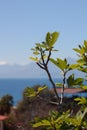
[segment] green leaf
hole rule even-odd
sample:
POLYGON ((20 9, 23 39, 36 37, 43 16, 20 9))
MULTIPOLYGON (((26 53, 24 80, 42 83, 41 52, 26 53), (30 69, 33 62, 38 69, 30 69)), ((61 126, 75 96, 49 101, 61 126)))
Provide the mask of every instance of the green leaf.
POLYGON ((83 71, 81 72, 87 73, 87 68, 80 67, 78 70, 83 71))
POLYGON ((51 34, 52 38, 51 45, 52 47, 54 45, 58 38, 59 34, 58 32, 55 32, 51 34))
POLYGON ((34 128, 42 126, 51 126, 50 122, 48 120, 44 119, 42 119, 42 120, 34 124, 33 125, 34 128))
POLYGON ((55 59, 51 58, 50 57, 50 61, 58 67, 57 65, 57 61, 55 59))
POLYGON ((85 108, 83 112, 80 110, 78 111, 75 117, 75 119, 77 123, 74 123, 78 126, 82 126, 84 122, 83 119, 85 116, 87 112, 87 108, 85 108))
POLYGON ((42 86, 44 87, 39 87, 38 89, 38 93, 39 93, 48 87, 46 86, 42 86))
POLYGON ((36 57, 37 58, 31 57, 29 58, 32 60, 38 62, 38 58, 36 57))
POLYGON ((43 48, 47 48, 47 45, 45 43, 39 44, 41 43, 36 43, 37 46, 43 48))
POLYGON ((32 53, 35 55, 38 55, 39 53, 40 52, 36 51, 32 53))
POLYGON ((87 53, 87 41, 85 39, 84 41, 84 45, 85 53, 87 53))
POLYGON ((28 97, 35 97, 36 96, 36 92, 33 88, 27 87, 25 91, 25 96, 28 97))
POLYGON ((74 74, 73 74, 69 76, 67 80, 68 87, 69 87, 73 86, 74 82, 74 74))
POLYGON ((84 97, 78 97, 80 98, 76 98, 73 100, 78 101, 78 104, 83 104, 81 105, 86 104, 87 104, 87 99, 84 97))
POLYGON ((82 55, 86 52, 85 51, 84 48, 79 49, 75 48, 73 50, 82 55))
POLYGON ((46 42, 49 47, 51 47, 50 43, 51 45, 51 36, 49 35, 51 35, 49 31, 46 36, 46 42))
POLYGON ((77 64, 71 64, 69 67, 70 70, 76 69, 80 66, 77 64))
POLYGON ((77 60, 77 61, 80 67, 81 66, 85 64, 85 63, 84 59, 81 59, 77 60))
POLYGON ((57 40, 59 35, 59 33, 57 32, 53 32, 51 35, 50 32, 48 32, 46 36, 46 42, 49 47, 53 47, 53 46, 57 40))
POLYGON ((83 78, 77 78, 76 80, 75 78, 74 84, 77 85, 82 85, 82 84, 84 80, 83 78))
POLYGON ((67 60, 65 58, 64 60, 57 58, 57 60, 55 60, 51 58, 50 57, 50 61, 63 71, 68 68, 67 60))
POLYGON ((87 86, 84 85, 80 87, 83 88, 81 89, 87 90, 87 86))
POLYGON ((85 39, 84 42, 85 47, 87 47, 87 41, 85 39))
POLYGON ((59 58, 57 58, 57 65, 60 69, 64 71, 66 68, 67 70, 67 60, 63 59, 65 60, 63 60, 59 58))
POLYGON ((55 85, 57 86, 55 87, 62 87, 64 85, 62 83, 58 83, 58 81, 55 85))
POLYGON ((78 78, 74 79, 74 74, 73 74, 69 76, 67 80, 68 87, 74 86, 78 86, 82 85, 82 84, 84 80, 83 78, 78 78))

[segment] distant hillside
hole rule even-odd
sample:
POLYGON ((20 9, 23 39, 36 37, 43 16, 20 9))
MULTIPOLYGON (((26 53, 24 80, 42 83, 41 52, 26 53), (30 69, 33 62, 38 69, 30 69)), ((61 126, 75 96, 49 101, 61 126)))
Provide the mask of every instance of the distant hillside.
MULTIPOLYGON (((46 72, 37 66, 38 65, 34 63, 30 63, 30 64, 22 66, 23 65, 1 65, 0 68, 0 78, 46 78, 47 76, 46 72)), ((57 72, 54 65, 53 66, 51 62, 49 66, 49 67, 51 71, 51 72, 54 76, 57 75, 57 72)))
MULTIPOLYGON (((0 78, 46 78, 47 76, 46 72, 40 68, 34 63, 31 63, 27 65, 22 66, 24 65, 0 65, 0 78)), ((49 69, 53 77, 57 78, 61 78, 62 75, 60 74, 60 70, 54 65, 51 63, 49 63, 49 69)), ((78 71, 74 70, 74 71, 77 77, 78 76, 84 76, 84 74, 78 71)), ((68 58, 68 61, 71 63, 75 63, 75 60, 70 58, 68 58)))

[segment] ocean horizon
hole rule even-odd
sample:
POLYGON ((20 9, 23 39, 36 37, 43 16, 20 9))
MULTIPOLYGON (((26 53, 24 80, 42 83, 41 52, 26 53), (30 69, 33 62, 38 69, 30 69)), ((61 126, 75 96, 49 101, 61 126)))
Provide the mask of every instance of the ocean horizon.
MULTIPOLYGON (((21 101, 22 100, 23 92, 26 87, 32 87, 38 85, 47 85, 50 89, 52 86, 49 80, 50 79, 44 78, 28 78, 30 79, 26 78, 10 78, 12 79, 6 78, 2 78, 4 79, 0 79, 0 98, 8 94, 12 96, 13 96, 14 106, 18 104, 17 103, 21 101)), ((54 79, 55 82, 60 81, 60 79, 54 79)))
MULTIPOLYGON (((49 80, 50 79, 44 78, 2 78, 4 79, 0 79, 0 98, 8 94, 12 96, 13 97, 14 105, 15 106, 22 100, 23 96, 24 89, 27 87, 32 87, 38 85, 46 85, 49 87, 47 88, 52 88, 52 86, 49 80)), ((62 82, 62 79, 60 78, 55 78, 53 79, 55 83, 58 82, 62 82)), ((84 95, 87 96, 87 93, 84 95)), ((84 83, 87 84, 87 82, 84 83)))

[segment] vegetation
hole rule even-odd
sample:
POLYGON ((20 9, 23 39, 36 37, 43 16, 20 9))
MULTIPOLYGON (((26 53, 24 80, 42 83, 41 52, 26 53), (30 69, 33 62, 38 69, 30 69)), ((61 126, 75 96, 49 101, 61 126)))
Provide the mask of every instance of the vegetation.
MULTIPOLYGON (((13 106, 14 101, 13 103, 13 97, 12 96, 7 94, 8 95, 3 96, 0 100, 0 115, 6 115, 4 116, 8 115, 7 116, 11 113, 11 109, 13 106)), ((4 126, 3 126, 5 130, 11 130, 9 125, 9 121, 12 119, 10 118, 5 121, 4 122, 4 126)), ((14 130, 14 129, 13 128, 13 130, 14 130)))
POLYGON ((56 86, 53 80, 48 68, 48 64, 50 60, 51 54, 53 51, 58 51, 54 49, 54 45, 57 40, 57 39, 59 35, 59 33, 57 32, 55 32, 51 34, 48 32, 46 36, 46 38, 44 42, 40 43, 36 43, 36 44, 35 48, 32 48, 33 54, 37 56, 35 57, 29 57, 33 60, 37 62, 36 63, 41 69, 45 70, 53 87, 54 89, 55 94, 57 98, 57 101, 60 105, 59 96, 56 90, 56 86))
MULTIPOLYGON (((16 122, 22 122, 23 126, 24 126, 25 130, 31 130, 38 129, 36 130, 42 129, 42 126, 40 126, 36 128, 34 127, 35 128, 30 127, 35 123, 36 123, 36 120, 40 121, 40 119, 42 119, 47 118, 47 114, 48 115, 54 112, 54 113, 56 112, 57 114, 57 108, 56 104, 53 103, 56 102, 56 99, 55 99, 53 91, 52 92, 49 88, 45 88, 40 94, 39 92, 39 95, 34 97, 33 95, 33 97, 31 96, 30 87, 29 87, 25 88, 25 89, 23 93, 23 100, 20 102, 19 103, 17 107, 17 111, 16 116, 17 117, 16 122), (28 91, 27 95, 28 94, 30 93, 30 97, 26 95, 27 89, 28 91), (35 117, 35 121, 34 119, 35 117)), ((65 112, 69 109, 70 109, 74 112, 72 113, 77 113, 78 109, 79 111, 80 105, 77 104, 75 100, 74 102, 74 97, 70 98, 64 98, 64 103, 60 106, 62 107, 58 106, 58 108, 60 115, 64 112, 65 112)), ((37 85, 32 88, 35 92, 35 94, 40 86, 40 88, 42 87, 43 89, 43 86, 37 85)))
POLYGON ((51 59, 52 52, 56 51, 58 51, 54 49, 55 42, 57 41, 59 34, 58 32, 49 33, 49 31, 46 35, 45 41, 41 43, 36 43, 36 44, 35 48, 32 48, 32 49, 34 56, 35 57, 30 57, 31 59, 35 61, 38 66, 42 69, 45 70, 52 85, 54 90, 55 94, 56 95, 58 104, 62 104, 64 95, 64 88, 67 87, 77 86, 81 86, 83 82, 83 78, 80 78, 74 79, 74 74, 73 74, 68 77, 67 78, 67 73, 72 70, 75 69, 79 68, 79 64, 72 64, 70 65, 67 61, 67 59, 61 60, 63 59, 57 58, 56 60, 52 58, 51 59), (53 80, 52 76, 49 71, 48 65, 50 61, 60 69, 62 73, 63 77, 62 83, 59 83, 55 84, 54 80, 53 80), (56 85, 58 86, 60 87, 61 85, 61 96, 60 98, 56 90, 56 85))
POLYGON ((13 106, 13 97, 10 95, 7 95, 3 96, 0 100, 0 115, 2 115, 9 114, 12 106, 13 106))
MULTIPOLYGON (((32 49, 35 58, 31 58, 31 59, 36 61, 36 63, 40 68, 45 70, 47 72, 48 76, 48 77, 50 81, 53 86, 55 94, 57 98, 58 105, 59 107, 62 103, 63 104, 64 93, 64 89, 66 86, 67 84, 67 87, 71 86, 77 86, 81 87, 85 89, 87 89, 87 85, 86 87, 83 83, 84 79, 80 77, 80 78, 75 79, 74 76, 74 74, 70 75, 66 80, 66 74, 70 71, 74 69, 76 69, 83 72, 87 74, 87 41, 84 41, 84 43, 81 47, 81 45, 79 45, 79 50, 78 48, 74 48, 74 49, 78 54, 79 52, 79 59, 76 64, 68 64, 66 59, 63 60, 59 58, 56 60, 52 58, 51 57, 51 53, 53 50, 55 42, 56 42, 59 35, 58 31, 51 34, 48 32, 46 36, 46 38, 45 42, 40 43, 36 44, 35 48, 32 49), (59 96, 56 90, 56 86, 49 71, 48 66, 49 61, 50 61, 54 64, 62 71, 63 77, 62 83, 57 83, 57 86, 61 86, 61 99, 59 96), (46 53, 47 51, 48 53, 48 54, 46 53)), ((69 110, 60 114, 57 110, 57 112, 55 111, 50 112, 49 115, 43 118, 35 118, 33 122, 32 121, 32 125, 34 128, 38 128, 41 127, 42 130, 42 128, 45 130, 45 129, 56 130, 64 130, 64 129, 68 130, 72 129, 73 130, 80 130, 87 129, 87 123, 85 119, 86 113, 87 113, 87 109, 85 105, 87 104, 87 99, 82 97, 81 98, 77 98, 74 100, 78 101, 78 104, 80 104, 85 107, 80 108, 77 113, 73 116, 70 109, 70 112, 69 110)))
MULTIPOLYGON (((37 65, 47 73, 49 81, 50 81, 53 87, 54 92, 50 90, 47 86, 43 85, 44 86, 37 85, 31 88, 32 87, 26 87, 23 93, 23 100, 19 102, 18 106, 17 104, 17 109, 14 113, 10 113, 10 118, 7 122, 7 128, 4 129, 7 130, 5 129, 12 130, 10 129, 16 130, 20 128, 24 127, 25 130, 87 130, 87 98, 83 97, 77 97, 65 98, 64 95, 64 89, 67 88, 75 87, 80 87, 83 89, 87 90, 87 86, 84 85, 84 81, 86 80, 87 76, 87 41, 83 41, 85 42, 81 45, 78 45, 78 48, 74 48, 73 50, 77 53, 79 58, 78 59, 76 63, 77 64, 69 64, 66 58, 64 59, 59 59, 61 58, 54 59, 51 54, 55 52, 58 51, 54 49, 54 46, 59 36, 58 32, 49 33, 49 31, 46 35, 45 41, 41 43, 36 43, 36 44, 35 48, 32 48, 33 53, 35 57, 30 57, 31 59, 35 61, 37 65), (52 62, 62 73, 62 82, 55 83, 51 74, 49 70, 49 62, 52 62), (85 77, 84 78, 80 77, 75 78, 73 71, 75 69, 84 73, 85 73, 85 77), (61 87, 61 96, 59 96, 59 94, 56 89, 57 87, 61 87), (21 125, 16 125, 18 121, 21 125), (72 70, 72 74, 68 73, 72 70)), ((13 102, 12 97, 11 97, 7 95, 1 99, 0 102, 0 110, 1 114, 9 113, 11 108, 6 106, 12 106, 13 102)))

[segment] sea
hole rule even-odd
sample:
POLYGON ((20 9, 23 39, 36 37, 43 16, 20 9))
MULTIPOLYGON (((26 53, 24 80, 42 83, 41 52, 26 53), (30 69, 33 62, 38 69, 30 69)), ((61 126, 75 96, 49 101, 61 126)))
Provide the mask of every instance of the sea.
MULTIPOLYGON (((0 98, 8 94, 12 96, 13 97, 14 105, 15 107, 23 98, 23 93, 25 88, 28 87, 32 87, 38 85, 46 85, 50 88, 52 88, 52 86, 49 80, 50 79, 42 78, 37 79, 39 78, 35 79, 35 78, 30 79, 26 78, 22 79, 24 78, 20 79, 19 78, 17 79, 0 79, 0 98)), ((55 78, 56 79, 53 79, 55 83, 57 82, 61 82, 62 80, 63 79, 59 79, 55 78)), ((87 96, 87 93, 83 93, 82 97, 83 96, 87 96)), ((84 83, 87 84, 87 82, 84 83)), ((69 94, 68 96, 70 96, 69 94)))
MULTIPOLYGON (((52 86, 49 80, 44 78, 34 79, 35 78, 30 79, 26 78, 28 79, 23 78, 25 79, 21 79, 17 78, 19 79, 0 79, 0 98, 8 94, 12 96, 13 96, 14 105, 15 107, 18 103, 19 102, 22 100, 23 96, 23 92, 26 87, 32 87, 38 85, 47 85, 50 89, 52 86)), ((54 79, 54 82, 57 82, 58 81, 59 83, 58 79, 54 79)))

